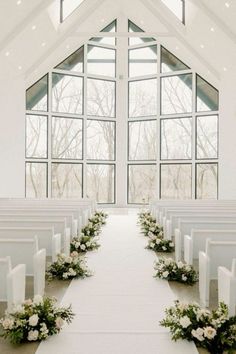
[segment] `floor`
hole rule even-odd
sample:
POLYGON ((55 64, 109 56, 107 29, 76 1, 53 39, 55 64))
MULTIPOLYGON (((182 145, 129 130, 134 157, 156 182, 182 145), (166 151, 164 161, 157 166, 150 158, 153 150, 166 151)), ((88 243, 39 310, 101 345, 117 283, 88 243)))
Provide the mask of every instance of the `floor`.
MULTIPOLYGON (((63 330, 61 334, 41 344, 37 350, 38 344, 28 344, 15 347, 0 338, 0 354, 32 354, 37 351, 37 354, 64 354, 66 349, 66 353, 71 354, 126 354, 145 354, 148 347, 148 354, 180 353, 184 354, 199 353, 192 344, 182 342, 174 343, 170 341, 167 331, 159 327, 158 322, 163 316, 163 309, 172 304, 175 298, 198 301, 198 286, 188 287, 173 282, 169 286, 167 282, 153 278, 153 263, 156 257, 154 253, 144 249, 147 240, 140 235, 136 223, 136 212, 121 210, 111 210, 107 225, 103 230, 101 237, 102 246, 99 250, 88 255, 88 264, 94 271, 94 276, 84 280, 74 280, 69 286, 69 282, 53 282, 47 285, 46 291, 48 295, 56 295, 65 304, 72 303, 77 316, 71 325, 63 330)), ((31 296, 32 288, 32 282, 28 281, 27 295, 31 296)), ((215 306, 215 286, 213 283, 213 301, 211 305, 215 306)), ((0 307, 1 316, 4 308, 0 307)))

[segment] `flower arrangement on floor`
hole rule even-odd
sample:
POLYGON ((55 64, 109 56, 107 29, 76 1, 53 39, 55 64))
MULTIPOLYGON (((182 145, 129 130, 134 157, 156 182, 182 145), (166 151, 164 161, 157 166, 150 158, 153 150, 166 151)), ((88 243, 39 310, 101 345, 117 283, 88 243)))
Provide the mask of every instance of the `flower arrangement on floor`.
POLYGON ((140 211, 142 212, 138 213, 138 221, 140 224, 148 222, 151 223, 156 223, 156 219, 152 216, 150 211, 140 211))
POLYGON ((66 256, 65 254, 60 254, 57 256, 57 260, 55 262, 51 263, 47 270, 46 274, 46 278, 49 280, 56 279, 64 280, 76 278, 84 278, 92 275, 91 271, 88 268, 84 260, 80 258, 78 252, 74 251, 75 252, 72 252, 70 256, 66 256))
POLYGON ((156 252, 161 252, 170 253, 174 251, 174 244, 171 240, 167 240, 163 238, 156 236, 154 240, 154 238, 150 238, 148 242, 147 249, 150 249, 156 252))
POLYGON ((175 281, 190 285, 192 285, 198 281, 198 277, 197 273, 194 269, 193 266, 182 263, 181 261, 177 262, 170 258, 159 258, 159 259, 155 264, 154 268, 156 271, 155 277, 171 281, 175 281))
POLYGON ((212 312, 201 308, 198 304, 185 304, 175 301, 175 305, 165 310, 166 316, 160 323, 162 326, 170 329, 172 340, 185 339, 189 341, 193 341, 197 346, 207 349, 212 354, 222 354, 225 350, 229 353, 234 353, 236 348, 236 316, 228 318, 228 308, 224 303, 220 303, 218 309, 213 311, 212 312))
POLYGON ((11 343, 16 344, 24 342, 41 341, 46 339, 51 336, 60 332, 62 327, 65 322, 70 324, 74 316, 70 306, 68 307, 56 307, 56 298, 42 297, 40 295, 36 295, 33 300, 29 299, 25 301, 22 305, 18 306, 10 313, 6 312, 5 317, 0 320, 0 332, 2 337, 9 339, 11 343))
POLYGON ((92 237, 81 234, 79 237, 74 237, 71 241, 70 248, 71 252, 75 252, 74 251, 81 253, 79 252, 85 253, 85 252, 94 250, 100 247, 100 245, 95 237, 92 237))
POLYGON ((108 214, 103 211, 95 211, 94 216, 90 219, 88 220, 94 223, 100 223, 101 225, 105 225, 106 223, 106 219, 108 218, 108 214))

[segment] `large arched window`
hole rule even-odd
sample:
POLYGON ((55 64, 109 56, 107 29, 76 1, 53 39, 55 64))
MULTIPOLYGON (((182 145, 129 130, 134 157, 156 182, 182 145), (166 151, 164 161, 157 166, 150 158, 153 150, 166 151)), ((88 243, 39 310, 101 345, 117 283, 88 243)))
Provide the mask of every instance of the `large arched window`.
MULTIPOLYGON (((218 162, 218 91, 153 38, 148 38, 137 25, 128 20, 129 39, 124 36, 91 38, 89 42, 72 54, 27 90, 26 97, 26 197, 66 197, 70 198, 85 196, 96 198, 98 203, 123 205, 147 202, 152 198, 174 199, 199 198, 217 198, 218 162), (142 37, 137 35, 142 31, 142 37)), ((102 32, 125 32, 118 19, 106 27, 102 32)))

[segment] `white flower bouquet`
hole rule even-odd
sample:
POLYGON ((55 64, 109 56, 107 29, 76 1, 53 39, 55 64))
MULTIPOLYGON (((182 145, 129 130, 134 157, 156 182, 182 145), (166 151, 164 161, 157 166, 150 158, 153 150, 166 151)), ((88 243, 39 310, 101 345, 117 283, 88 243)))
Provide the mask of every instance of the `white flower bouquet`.
POLYGON ((100 247, 100 244, 99 244, 97 239, 93 237, 88 236, 81 234, 80 237, 74 237, 71 241, 70 248, 71 252, 72 252, 76 251, 80 253, 80 252, 85 253, 85 252, 94 250, 100 247))
POLYGON ((90 219, 88 220, 91 221, 93 223, 99 223, 101 225, 105 225, 106 223, 106 219, 108 218, 108 214, 103 211, 95 211, 94 216, 90 219))
POLYGON ((148 242, 147 249, 150 249, 156 252, 161 252, 170 253, 174 251, 174 244, 171 240, 167 240, 154 235, 151 236, 148 242))
POLYGON ((177 262, 170 258, 159 258, 157 262, 155 264, 154 268, 156 271, 155 277, 156 277, 170 281, 175 281, 183 283, 188 285, 192 285, 198 281, 198 276, 196 272, 192 266, 182 263, 181 261, 177 262))
POLYGON ((18 344, 23 342, 42 341, 55 334, 59 333, 62 327, 65 322, 69 324, 72 320, 74 316, 70 306, 68 307, 56 307, 56 298, 42 297, 40 295, 36 295, 33 300, 29 299, 24 302, 21 306, 17 306, 11 313, 6 312, 5 317, 0 320, 0 335, 6 339, 9 339, 11 343, 18 344))
POLYGON ((206 348, 211 354, 222 354, 225 350, 229 353, 235 353, 236 347, 236 316, 228 318, 228 308, 224 303, 220 303, 218 309, 213 311, 212 312, 201 308, 198 304, 185 304, 175 300, 175 305, 165 310, 166 316, 160 323, 162 326, 170 329, 171 335, 173 340, 184 339, 194 342, 198 347, 206 348))
POLYGON ((81 234, 83 234, 84 236, 93 237, 98 236, 101 230, 101 225, 98 223, 92 223, 90 220, 89 222, 83 229, 82 227, 81 234))
POLYGON ((76 278, 84 278, 92 275, 91 271, 90 271, 85 263, 84 259, 80 258, 78 253, 79 252, 73 251, 69 257, 62 253, 57 256, 57 260, 55 262, 51 263, 47 270, 46 275, 47 280, 51 280, 55 278, 57 279, 64 280, 76 278))

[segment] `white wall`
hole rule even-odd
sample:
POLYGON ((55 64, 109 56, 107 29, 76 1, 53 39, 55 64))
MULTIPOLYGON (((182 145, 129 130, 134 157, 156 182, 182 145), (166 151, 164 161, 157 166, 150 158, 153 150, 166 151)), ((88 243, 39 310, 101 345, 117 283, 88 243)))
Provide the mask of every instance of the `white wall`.
POLYGON ((236 199, 236 67, 232 70, 230 70, 222 77, 220 89, 220 113, 219 126, 220 137, 219 146, 220 150, 219 169, 219 199, 236 199))
POLYGON ((13 196, 18 197, 24 197, 24 187, 25 183, 24 170, 24 158, 25 154, 24 149, 24 139, 25 134, 24 130, 25 122, 25 85, 23 77, 18 74, 14 75, 14 71, 12 67, 8 67, 5 62, 0 62, 0 118, 1 122, 0 129, 0 197, 9 197, 13 196))

